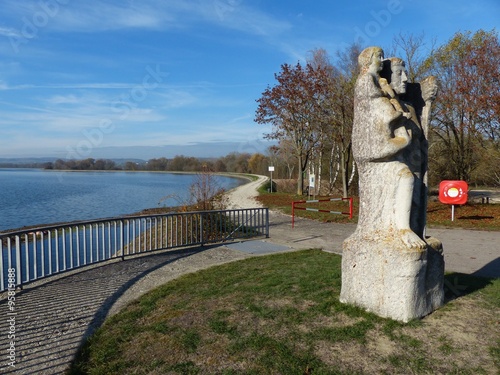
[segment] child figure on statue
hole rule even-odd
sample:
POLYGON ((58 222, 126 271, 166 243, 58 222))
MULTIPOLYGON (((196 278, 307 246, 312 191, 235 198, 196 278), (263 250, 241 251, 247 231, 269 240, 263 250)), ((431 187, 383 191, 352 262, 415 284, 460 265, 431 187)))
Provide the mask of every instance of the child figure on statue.
POLYGON ((384 57, 382 49, 375 49, 371 57, 369 65, 366 72, 372 76, 375 90, 377 91, 377 96, 388 98, 390 102, 396 111, 402 113, 404 117, 409 118, 411 117, 410 113, 404 111, 396 97, 394 92, 390 85, 385 78, 380 77, 380 73, 382 69, 382 64, 384 57))

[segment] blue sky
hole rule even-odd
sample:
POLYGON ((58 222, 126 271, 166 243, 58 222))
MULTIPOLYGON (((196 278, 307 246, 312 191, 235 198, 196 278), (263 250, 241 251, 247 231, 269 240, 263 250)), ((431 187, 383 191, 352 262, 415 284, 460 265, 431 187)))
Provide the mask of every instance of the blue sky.
POLYGON ((433 38, 438 45, 446 42, 457 31, 500 28, 500 4, 499 0, 390 0, 374 1, 220 0, 34 0, 1 0, 0 8, 0 158, 11 157, 107 158, 128 157, 148 158, 181 154, 191 156, 220 156, 232 152, 260 152, 268 145, 261 136, 271 128, 253 123, 256 101, 267 86, 274 84, 274 75, 283 63, 304 62, 310 50, 324 47, 334 59, 337 51, 358 40, 364 45, 379 45, 389 49, 394 35, 425 32, 429 47, 433 38))

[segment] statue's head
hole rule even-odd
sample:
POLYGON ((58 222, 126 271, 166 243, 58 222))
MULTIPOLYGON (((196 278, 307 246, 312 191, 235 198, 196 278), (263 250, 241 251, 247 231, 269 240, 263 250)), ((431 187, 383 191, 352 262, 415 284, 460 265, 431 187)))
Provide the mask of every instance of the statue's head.
POLYGON ((384 53, 382 48, 373 46, 372 47, 368 47, 363 50, 360 54, 358 58, 358 63, 360 70, 360 74, 365 73, 370 70, 370 68, 374 69, 375 73, 380 71, 382 68, 382 61, 384 57, 384 53))
POLYGON ((389 83, 396 94, 402 94, 406 93, 406 87, 408 79, 406 70, 405 63, 401 58, 396 57, 392 57, 384 61, 384 65, 383 70, 381 74, 382 77, 386 78, 389 83))

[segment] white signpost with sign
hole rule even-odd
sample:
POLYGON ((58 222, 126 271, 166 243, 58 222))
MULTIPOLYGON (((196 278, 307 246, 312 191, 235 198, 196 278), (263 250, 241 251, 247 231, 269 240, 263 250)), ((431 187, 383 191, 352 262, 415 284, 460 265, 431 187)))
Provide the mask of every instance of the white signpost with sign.
POLYGON ((270 193, 272 193, 273 187, 272 177, 272 173, 274 170, 274 166, 269 166, 268 169, 270 173, 270 193))
POLYGON ((311 188, 313 192, 313 198, 315 195, 315 174, 310 174, 309 177, 309 184, 308 193, 309 197, 311 194, 311 188))

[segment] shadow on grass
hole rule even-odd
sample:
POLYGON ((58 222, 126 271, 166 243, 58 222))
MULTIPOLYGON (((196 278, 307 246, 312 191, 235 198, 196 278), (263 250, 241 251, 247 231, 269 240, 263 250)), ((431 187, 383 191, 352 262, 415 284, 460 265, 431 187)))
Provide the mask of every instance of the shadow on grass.
POLYGON ((478 220, 493 219, 496 217, 492 216, 485 216, 473 215, 471 216, 461 216, 456 219, 461 220, 478 220))
POLYGON ((490 278, 482 277, 466 274, 454 272, 445 275, 444 281, 445 299, 445 304, 457 298, 465 296, 473 293, 483 289, 493 284, 494 279, 490 278))

